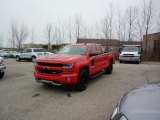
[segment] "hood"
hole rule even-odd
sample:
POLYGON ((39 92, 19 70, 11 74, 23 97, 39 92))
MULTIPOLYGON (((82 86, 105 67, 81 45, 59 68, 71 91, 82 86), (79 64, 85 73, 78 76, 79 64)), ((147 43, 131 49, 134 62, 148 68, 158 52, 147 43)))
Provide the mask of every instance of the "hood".
POLYGON ((124 114, 129 120, 159 120, 160 118, 160 87, 160 83, 156 83, 154 84, 144 85, 136 88, 132 90, 126 94, 125 94, 121 100, 119 105, 119 109, 120 113, 124 114))
POLYGON ((37 57, 37 61, 50 61, 65 62, 74 62, 81 61, 86 59, 86 56, 79 55, 75 55, 63 54, 52 54, 50 55, 42 56, 38 58, 37 57))

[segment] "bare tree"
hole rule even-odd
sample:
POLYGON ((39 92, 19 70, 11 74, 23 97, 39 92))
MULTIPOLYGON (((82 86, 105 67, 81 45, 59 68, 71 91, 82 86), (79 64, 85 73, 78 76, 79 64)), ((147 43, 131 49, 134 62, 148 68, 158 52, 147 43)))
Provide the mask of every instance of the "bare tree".
POLYGON ((61 43, 64 43, 65 39, 65 25, 66 27, 65 22, 63 22, 61 26, 61 32, 60 30, 61 36, 61 43))
POLYGON ((22 48, 24 43, 27 38, 29 33, 28 30, 27 26, 23 24, 23 26, 22 24, 20 30, 18 30, 18 25, 17 27, 16 23, 12 22, 11 25, 11 30, 12 42, 15 43, 15 44, 18 49, 21 49, 22 48))
POLYGON ((72 26, 71 21, 72 21, 70 17, 69 17, 67 22, 68 34, 69 40, 71 45, 72 41, 72 26))
POLYGON ((11 44, 11 45, 14 49, 16 45, 14 44, 16 44, 15 37, 15 32, 17 28, 17 26, 15 22, 13 20, 10 25, 11 26, 11 30, 10 35, 11 33, 11 40, 10 38, 11 44))
POLYGON ((0 48, 4 47, 3 46, 3 37, 1 33, 0 38, 0 48))
POLYGON ((119 41, 119 48, 121 46, 120 41, 124 39, 122 39, 123 30, 122 26, 122 22, 123 18, 122 20, 122 14, 120 10, 118 10, 118 19, 117 24, 118 22, 117 26, 118 25, 117 29, 117 33, 119 41))
POLYGON ((80 37, 81 33, 81 31, 82 27, 81 29, 83 22, 83 20, 81 15, 76 15, 75 18, 75 35, 76 39, 80 37))
POLYGON ((122 25, 122 32, 123 30, 122 35, 122 40, 125 41, 126 39, 126 18, 127 17, 123 16, 122 25))
POLYGON ((45 37, 48 43, 48 51, 51 51, 51 49, 53 41, 53 28, 51 23, 47 23, 46 25, 45 32, 44 30, 45 37))
POLYGON ((33 46, 35 37, 33 28, 32 30, 31 33, 31 42, 33 48, 33 46))
POLYGON ((146 46, 145 50, 147 51, 148 47, 148 34, 150 27, 152 19, 153 13, 153 4, 152 0, 149 0, 148 4, 147 2, 146 4, 146 0, 143 0, 143 18, 145 33, 145 37, 146 35, 145 40, 145 46, 146 46))
POLYGON ((144 24, 143 19, 141 13, 137 16, 136 25, 137 23, 136 30, 138 31, 138 35, 137 38, 140 39, 141 43, 141 47, 142 45, 143 38, 144 30, 144 24))
POLYGON ((156 27, 157 25, 156 29, 157 27, 157 32, 160 32, 160 12, 157 18, 157 22, 156 27))
POLYGON ((100 36, 100 32, 99 28, 100 28, 98 23, 96 23, 95 28, 96 36, 97 40, 100 36))
POLYGON ((86 26, 84 28, 84 38, 87 38, 87 34, 88 30, 86 26))
POLYGON ((113 25, 113 18, 114 10, 113 5, 114 4, 110 3, 109 8, 107 12, 108 16, 107 14, 109 26, 109 39, 113 38, 112 37, 113 25))
POLYGON ((104 35, 106 40, 107 39, 109 38, 109 22, 107 21, 109 21, 107 16, 105 16, 103 20, 101 25, 102 27, 102 32, 104 35))
POLYGON ((128 35, 128 40, 131 41, 133 34, 133 30, 134 24, 136 20, 137 14, 137 9, 133 7, 130 6, 126 11, 126 16, 128 24, 128 32, 129 30, 128 35))

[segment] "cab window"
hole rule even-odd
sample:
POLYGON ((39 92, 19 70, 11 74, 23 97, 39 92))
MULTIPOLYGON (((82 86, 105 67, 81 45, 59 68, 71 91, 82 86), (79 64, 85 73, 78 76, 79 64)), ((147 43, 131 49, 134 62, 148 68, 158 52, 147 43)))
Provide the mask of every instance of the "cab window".
POLYGON ((93 52, 96 51, 96 46, 94 45, 95 46, 91 46, 90 51, 91 54, 93 52))

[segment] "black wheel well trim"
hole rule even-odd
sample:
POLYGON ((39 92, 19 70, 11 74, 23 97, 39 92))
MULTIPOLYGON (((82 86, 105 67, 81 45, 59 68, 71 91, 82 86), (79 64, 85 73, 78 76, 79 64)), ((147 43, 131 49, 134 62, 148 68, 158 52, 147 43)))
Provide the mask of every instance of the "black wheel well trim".
POLYGON ((113 58, 111 58, 110 61, 111 62, 114 64, 113 62, 113 58))
POLYGON ((36 59, 36 56, 34 55, 32 55, 31 58, 35 57, 36 59))
POLYGON ((89 66, 84 66, 80 68, 79 71, 80 72, 82 70, 86 70, 88 73, 89 76, 89 66))

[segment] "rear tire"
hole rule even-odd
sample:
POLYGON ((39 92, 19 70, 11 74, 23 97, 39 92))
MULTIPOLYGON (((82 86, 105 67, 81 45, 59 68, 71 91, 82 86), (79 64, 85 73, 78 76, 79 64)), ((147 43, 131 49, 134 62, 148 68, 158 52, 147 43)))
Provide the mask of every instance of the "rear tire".
POLYGON ((16 61, 19 62, 20 61, 20 57, 18 56, 16 56, 16 61))
POLYGON ((4 72, 1 72, 0 75, 0 79, 2 79, 4 75, 4 72))
POLYGON ((113 63, 114 62, 110 61, 109 65, 106 69, 106 73, 105 71, 106 74, 111 74, 113 69, 113 63))
POLYGON ((121 59, 119 62, 122 63, 121 59))
POLYGON ((79 74, 78 81, 76 87, 77 90, 80 91, 84 91, 88 86, 88 71, 86 70, 81 70, 79 74))

